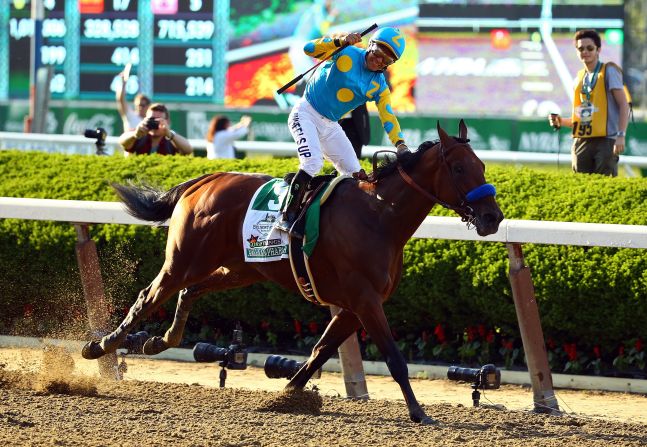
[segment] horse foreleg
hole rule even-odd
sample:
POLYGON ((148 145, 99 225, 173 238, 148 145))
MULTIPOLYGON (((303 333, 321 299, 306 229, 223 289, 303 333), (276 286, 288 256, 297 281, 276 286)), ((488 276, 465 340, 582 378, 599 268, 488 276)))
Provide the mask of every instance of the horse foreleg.
POLYGON ((307 361, 289 382, 286 388, 303 388, 318 369, 322 367, 327 360, 336 352, 339 347, 348 337, 356 332, 361 326, 360 322, 354 313, 343 309, 342 311, 334 317, 328 325, 321 338, 314 347, 310 357, 307 361))
POLYGON ((433 424, 437 422, 427 416, 417 400, 412 389, 408 376, 408 368, 405 360, 394 340, 381 304, 375 304, 364 310, 359 316, 360 321, 375 342, 385 360, 391 374, 400 387, 404 396, 409 412, 410 417, 412 421, 424 424, 433 424))
POLYGON ((127 336, 141 320, 145 318, 160 307, 176 290, 162 286, 165 277, 165 273, 160 273, 156 279, 146 288, 140 292, 136 301, 130 309, 127 315, 117 329, 101 338, 101 341, 91 341, 84 346, 82 352, 82 356, 87 359, 96 359, 104 355, 115 351, 120 348, 127 336))

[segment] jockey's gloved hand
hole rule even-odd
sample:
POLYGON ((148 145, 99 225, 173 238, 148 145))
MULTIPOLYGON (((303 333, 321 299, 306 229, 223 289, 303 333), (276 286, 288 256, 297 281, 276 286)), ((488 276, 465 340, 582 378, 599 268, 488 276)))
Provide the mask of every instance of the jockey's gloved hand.
POLYGON ((352 174, 353 178, 358 179, 356 180, 366 181, 368 180, 368 176, 365 171, 364 169, 359 169, 361 170, 352 174))
POLYGON ((401 142, 397 144, 396 149, 397 154, 400 154, 409 151, 409 149, 407 145, 403 142, 401 142))
POLYGON ((354 45, 360 42, 361 42, 362 38, 360 33, 348 33, 343 39, 343 45, 345 46, 349 46, 354 45))

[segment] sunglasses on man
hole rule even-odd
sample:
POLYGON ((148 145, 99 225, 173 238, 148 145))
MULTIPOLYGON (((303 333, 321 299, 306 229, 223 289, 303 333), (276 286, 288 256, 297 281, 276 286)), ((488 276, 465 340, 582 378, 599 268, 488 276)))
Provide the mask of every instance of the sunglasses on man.
POLYGON ((380 58, 385 66, 388 66, 392 64, 396 61, 384 48, 377 44, 373 44, 369 51, 375 56, 380 58))
POLYGON ((581 53, 585 51, 591 52, 595 51, 597 47, 591 45, 587 46, 577 47, 577 50, 581 53))

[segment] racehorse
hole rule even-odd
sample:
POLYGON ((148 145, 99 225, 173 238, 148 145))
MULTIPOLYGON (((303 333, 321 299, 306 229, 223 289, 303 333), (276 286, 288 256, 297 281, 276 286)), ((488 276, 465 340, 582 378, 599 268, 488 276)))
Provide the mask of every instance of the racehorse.
MULTIPOLYGON (((482 237, 496 232, 503 215, 494 197, 494 186, 485 183, 485 166, 468 144, 466 124, 461 119, 458 137, 450 137, 438 124, 439 142, 424 142, 416 151, 406 151, 374 170, 368 181, 343 180, 321 209, 319 239, 310 259, 310 265, 318 285, 319 294, 329 303, 343 309, 331 321, 306 362, 288 384, 287 388, 302 389, 313 375, 337 350, 341 343, 363 326, 377 345, 394 379, 402 389, 411 420, 425 424, 435 423, 424 411, 417 401, 409 382, 407 365, 393 338, 382 305, 395 290, 401 278, 404 246, 436 203, 453 210, 482 237)), ((144 354, 154 354, 179 345, 189 313, 196 299, 205 293, 250 285, 257 282, 270 280, 288 289, 298 291, 288 260, 259 263, 244 262, 242 226, 249 202, 257 189, 272 178, 267 175, 219 172, 195 178, 163 192, 150 187, 113 185, 130 213, 140 219, 162 223, 170 218, 164 266, 150 285, 141 291, 135 303, 117 329, 98 340, 87 342, 82 353, 85 359, 95 359, 117 350, 139 321, 147 317, 180 290, 174 321, 163 337, 151 337, 144 345, 144 354)))

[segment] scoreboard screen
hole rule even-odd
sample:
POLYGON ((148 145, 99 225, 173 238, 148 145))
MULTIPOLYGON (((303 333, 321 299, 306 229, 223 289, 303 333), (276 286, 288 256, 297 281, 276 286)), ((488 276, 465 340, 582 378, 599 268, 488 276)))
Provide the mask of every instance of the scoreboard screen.
MULTIPOLYGON (((223 74, 220 83, 224 85, 224 55, 227 43, 226 35, 217 33, 216 5, 228 6, 228 1, 206 0, 44 0, 45 17, 42 23, 41 61, 43 65, 53 65, 55 71, 50 87, 53 99, 113 100, 121 82, 120 74, 128 63, 132 66, 126 89, 128 96, 143 91, 158 101, 189 101, 221 103, 223 94, 215 90, 219 80, 214 80, 214 75, 223 74), (221 61, 214 54, 214 47, 223 47, 221 61)), ((0 58, 4 53, 10 63, 6 71, 9 79, 4 90, 0 81, 0 99, 25 98, 29 97, 30 44, 34 29, 29 0, 11 0, 6 30, 0 29, 0 58), (3 31, 9 37, 7 48, 2 48, 6 39, 1 39, 3 31)))
MULTIPOLYGON (((117 86, 121 81, 118 75, 129 62, 136 69, 139 65, 139 57, 138 40, 140 36, 140 23, 137 18, 138 6, 136 0, 104 1, 103 8, 89 7, 81 3, 80 14, 80 33, 79 72, 81 97, 91 98, 101 98, 108 94, 113 99, 117 86)), ((137 74, 133 74, 127 86, 127 93, 136 93, 138 86, 137 74)))
POLYGON ((156 97, 161 96, 176 100, 185 100, 185 98, 208 99, 214 96, 213 62, 213 44, 216 28, 213 19, 213 3, 199 0, 191 2, 187 1, 179 2, 172 15, 162 13, 154 14, 154 24, 153 59, 155 63, 155 70, 153 74, 153 81, 156 97))
MULTIPOLYGON (((399 27, 405 36, 407 49, 398 64, 386 72, 392 93, 392 105, 396 111, 462 116, 502 116, 535 117, 554 111, 566 112, 570 108, 573 76, 582 67, 573 47, 572 37, 576 29, 595 28, 603 37, 602 60, 622 63, 624 15, 623 0, 555 0, 548 2, 525 0, 389 0, 383 2, 348 0, 327 1, 315 0, 42 0, 44 8, 40 60, 54 69, 50 89, 53 99, 114 100, 125 66, 132 67, 126 87, 128 99, 142 91, 155 101, 209 103, 235 107, 270 106, 286 108, 300 97, 295 86, 278 96, 276 90, 304 71, 296 55, 313 33, 360 31, 373 24, 399 27)), ((8 0, 10 7, 0 11, 0 101, 29 98, 31 37, 34 33, 30 0, 8 0)))

